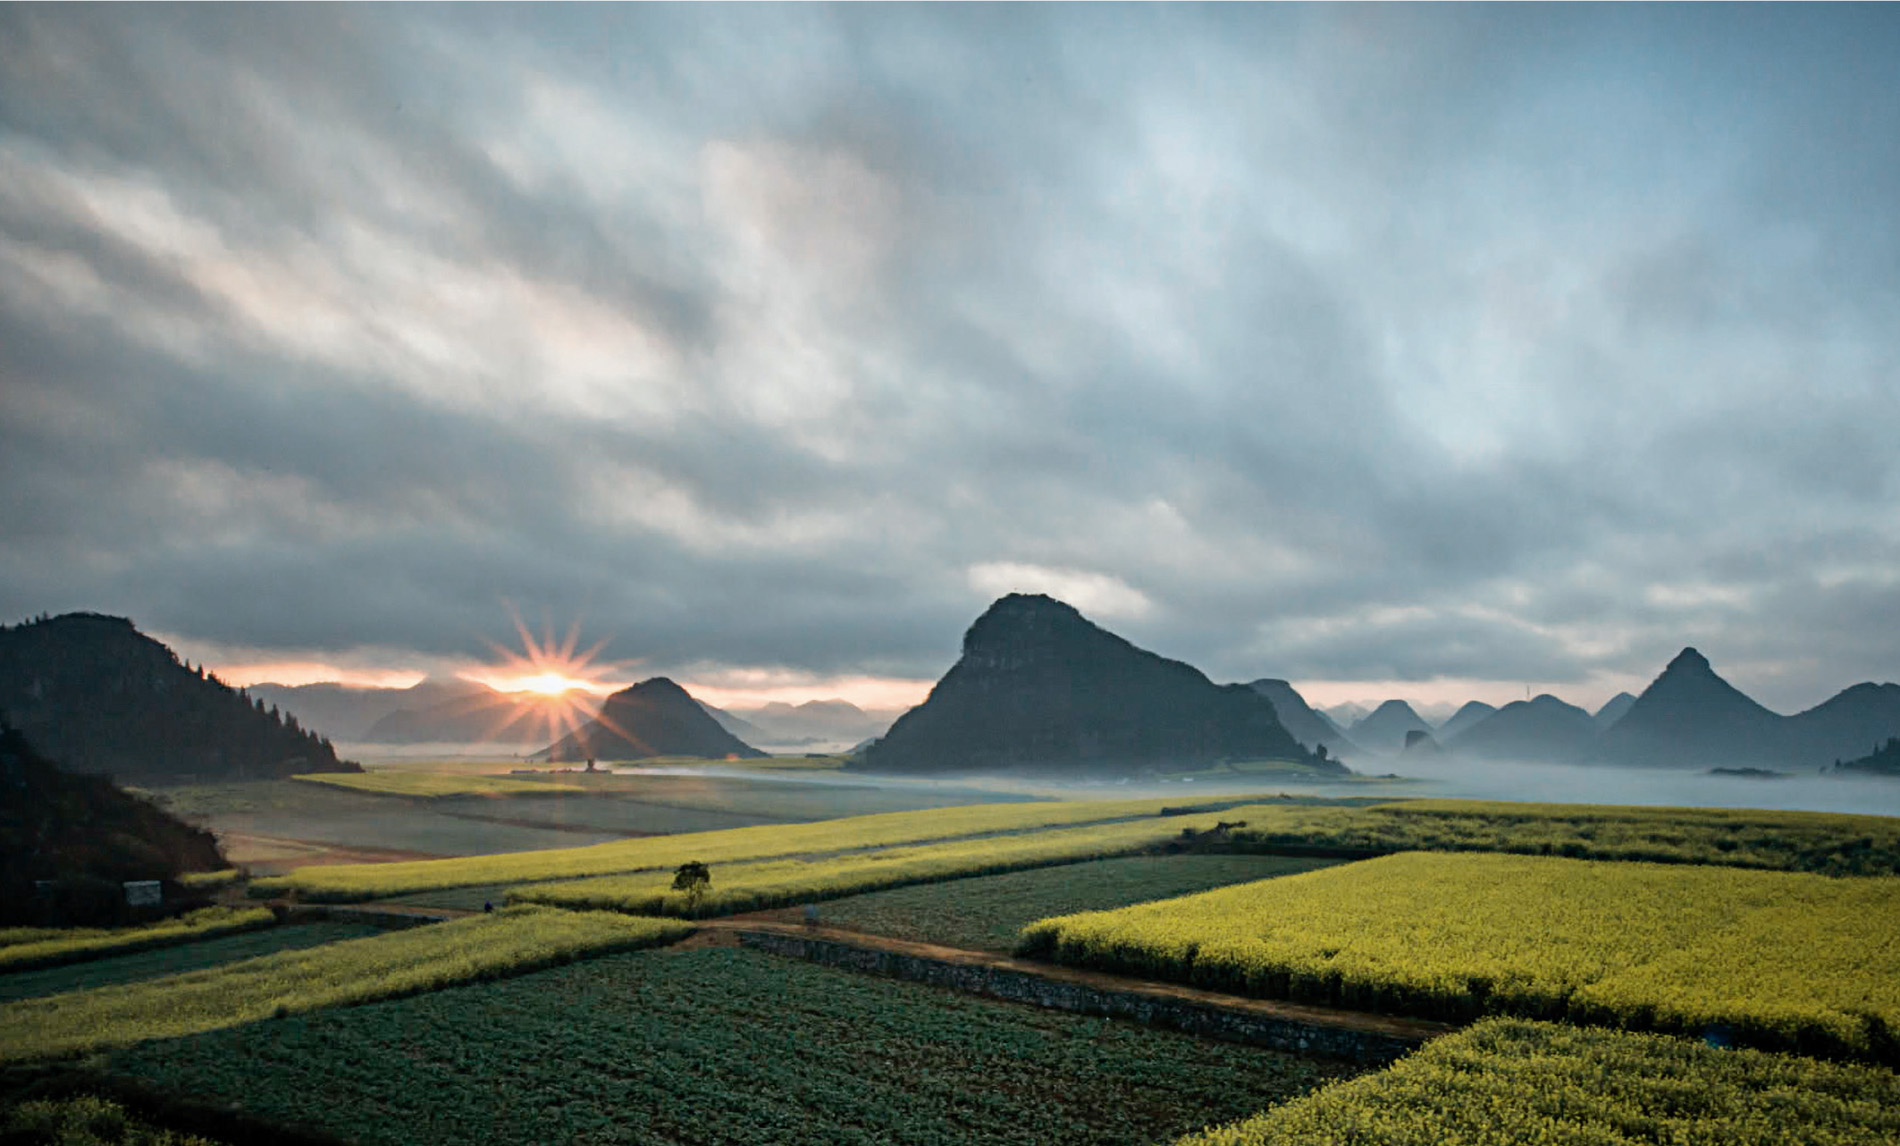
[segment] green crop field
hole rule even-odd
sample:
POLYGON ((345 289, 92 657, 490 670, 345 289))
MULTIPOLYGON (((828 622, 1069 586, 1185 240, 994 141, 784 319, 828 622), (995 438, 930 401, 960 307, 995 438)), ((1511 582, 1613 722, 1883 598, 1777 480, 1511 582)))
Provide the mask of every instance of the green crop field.
POLYGON ((109 956, 81 963, 0 974, 0 1002, 85 990, 96 987, 136 982, 217 966, 282 951, 298 950, 343 940, 381 934, 378 928, 362 923, 318 922, 305 924, 283 925, 200 939, 178 945, 109 956))
MULTIPOLYGON (((428 861, 313 867, 252 883, 252 894, 269 895, 294 891, 312 901, 346 902, 467 886, 579 878, 675 867, 688 859, 723 864, 797 855, 829 853, 1143 817, 1158 818, 1167 800, 1001 803, 879 814, 800 824, 758 826, 690 835, 626 840, 585 847, 428 861)), ((1244 801, 1232 798, 1210 802, 1211 806, 1231 807, 1244 801)))
POLYGON ((206 907, 180 916, 145 925, 108 929, 19 929, 19 940, 0 946, 0 974, 72 963, 199 940, 214 936, 272 926, 275 921, 271 912, 263 908, 206 907))
POLYGON ((161 978, 0 1004, 0 1062, 69 1055, 242 1024, 278 1015, 408 994, 489 977, 519 973, 590 954, 651 945, 675 939, 690 929, 678 924, 613 914, 519 908, 440 924, 268 955, 161 978))
POLYGON ((1751 1043, 1831 1054, 1893 1056, 1890 1032, 1900 1023, 1900 878, 1829 878, 1811 874, 1498 855, 1404 854, 1123 909, 1047 919, 1024 930, 1022 952, 1080 966, 1181 981, 1216 990, 1440 1018, 1505 1013, 1694 1032, 1719 1023, 1751 1043))
POLYGON ((1255 855, 1176 855, 1122 857, 886 890, 841 899, 824 907, 820 918, 825 925, 953 947, 1006 952, 1013 947, 1023 926, 1056 913, 1110 909, 1329 866, 1339 861, 1255 855))
POLYGON ((1747 1050, 1720 1050, 1687 1039, 1494 1018, 1436 1041, 1386 1070, 1331 1085, 1307 1097, 1226 1127, 1181 1139, 1175 1146, 1621 1146, 1889 1146, 1900 1141, 1900 1077, 1888 1070, 1747 1050))
POLYGON ((1223 813, 1205 813, 1197 816, 1155 817, 911 847, 896 847, 810 859, 778 859, 716 868, 711 885, 696 903, 671 888, 673 873, 665 870, 522 887, 509 895, 510 900, 577 908, 602 908, 642 914, 701 918, 839 898, 869 891, 1038 867, 1069 864, 1154 849, 1177 837, 1182 828, 1210 829, 1223 813))
POLYGON ((1061 1144, 1144 1146, 1274 1105, 1354 1068, 1201 1040, 1128 1024, 1004 1004, 730 948, 607 956, 521 977, 141 1046, 113 1056, 111 1068, 165 1089, 241 1107, 259 1117, 320 1128, 360 1143, 646 1143, 1061 1144))

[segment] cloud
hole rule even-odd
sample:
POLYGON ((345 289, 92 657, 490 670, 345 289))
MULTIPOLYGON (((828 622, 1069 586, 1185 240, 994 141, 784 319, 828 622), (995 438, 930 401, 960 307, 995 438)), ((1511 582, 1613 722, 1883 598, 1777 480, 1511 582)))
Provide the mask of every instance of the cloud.
POLYGON ((114 10, 25 6, 0 11, 0 611, 107 608, 184 639, 333 664, 451 663, 508 634, 504 598, 613 636, 608 656, 724 679, 934 678, 989 592, 1040 588, 1221 679, 1594 681, 1648 676, 1685 642, 1785 709, 1859 679, 1900 677, 1881 633, 1900 549, 1893 379, 1900 366, 1900 103, 1885 75, 1900 33, 1885 11, 1298 9, 400 9, 114 10))

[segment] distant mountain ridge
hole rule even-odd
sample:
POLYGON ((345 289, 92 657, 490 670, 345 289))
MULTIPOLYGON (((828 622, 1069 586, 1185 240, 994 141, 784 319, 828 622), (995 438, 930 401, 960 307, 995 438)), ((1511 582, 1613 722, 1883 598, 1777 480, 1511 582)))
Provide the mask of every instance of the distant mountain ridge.
POLYGON ((309 772, 362 770, 355 764, 339 760, 329 740, 200 669, 187 668, 168 647, 138 631, 129 619, 93 613, 73 613, 0 628, 0 711, 40 752, 66 770, 152 782, 181 779, 269 778, 309 772))
POLYGON ((1370 713, 1353 724, 1347 731, 1352 740, 1359 745, 1372 751, 1395 755, 1403 750, 1408 732, 1415 731, 1432 732, 1431 726, 1404 700, 1395 699, 1385 701, 1370 713))
POLYGON ((1444 741, 1446 751, 1500 759, 1576 762, 1588 759, 1595 748, 1599 730, 1589 712, 1569 704, 1549 694, 1541 694, 1531 700, 1511 702, 1444 741))
POLYGON ((1282 725, 1270 700, 1244 685, 1216 685, 1196 668, 1142 649, 1086 620, 1074 607, 1043 595, 1010 594, 995 601, 966 631, 960 657, 921 704, 903 715, 859 756, 862 767, 893 772, 993 771, 997 770, 1130 771, 1148 767, 1190 768, 1232 759, 1314 760, 1282 725))
POLYGON ((679 685, 666 677, 653 677, 610 695, 595 719, 535 755, 558 763, 586 760, 632 760, 657 756, 671 756, 763 758, 766 754, 730 734, 679 685))

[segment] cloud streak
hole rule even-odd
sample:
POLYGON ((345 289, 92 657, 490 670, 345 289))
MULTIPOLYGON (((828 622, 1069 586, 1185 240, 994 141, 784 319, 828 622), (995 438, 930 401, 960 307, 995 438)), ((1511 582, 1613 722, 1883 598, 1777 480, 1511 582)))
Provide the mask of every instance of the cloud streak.
POLYGON ((1900 603, 1900 481, 1892 391, 1900 371, 1900 103, 1886 74, 1900 26, 1886 10, 1099 9, 483 9, 99 10, 16 6, 0 19, 0 612, 104 608, 182 638, 306 656, 467 657, 507 631, 503 597, 612 632, 608 655, 671 672, 931 678, 953 660, 961 630, 1005 580, 1063 589, 1137 641, 1231 679, 1572 681, 1644 678, 1687 642, 1780 708, 1804 707, 1849 681, 1900 676, 1877 621, 1900 603))

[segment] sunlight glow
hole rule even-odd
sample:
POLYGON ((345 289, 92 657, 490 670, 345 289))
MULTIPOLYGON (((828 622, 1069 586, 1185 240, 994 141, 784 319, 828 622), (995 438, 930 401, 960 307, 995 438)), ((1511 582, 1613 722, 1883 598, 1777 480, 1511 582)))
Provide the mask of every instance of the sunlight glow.
POLYGON ((520 652, 492 641, 488 644, 502 660, 494 665, 461 673, 464 678, 482 683, 502 694, 489 702, 496 734, 520 725, 540 728, 550 743, 578 730, 596 715, 596 705, 589 702, 622 686, 612 681, 626 674, 627 662, 597 662, 594 658, 610 638, 604 637, 584 650, 579 649, 580 625, 578 618, 559 641, 548 623, 539 640, 511 604, 509 608, 521 644, 520 652))

